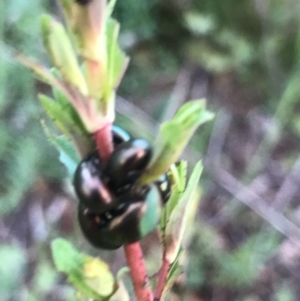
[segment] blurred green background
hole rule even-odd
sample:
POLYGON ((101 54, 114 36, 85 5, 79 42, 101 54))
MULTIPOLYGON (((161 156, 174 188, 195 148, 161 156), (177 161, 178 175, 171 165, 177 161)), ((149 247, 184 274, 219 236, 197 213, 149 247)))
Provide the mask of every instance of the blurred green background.
MULTIPOLYGON (((181 104, 190 99, 206 98, 210 110, 216 113, 215 120, 199 129, 183 156, 192 165, 202 157, 205 169, 201 182, 201 197, 195 223, 190 230, 191 241, 183 262, 185 272, 176 283, 169 300, 216 301, 295 301, 300 300, 300 164, 300 2, 296 0, 225 0, 151 0, 147 1, 119 0, 113 15, 121 22, 120 44, 131 57, 131 63, 118 92, 120 96, 117 102, 117 122, 135 135, 154 139, 161 122, 171 117, 181 104)), ((36 0, 0 1, 0 168, 1 172, 0 193, 0 301, 21 300, 75 300, 74 292, 68 285, 64 277, 56 273, 51 260, 50 245, 52 239, 60 236, 70 239, 80 250, 101 256, 110 262, 114 272, 125 264, 122 250, 111 252, 98 251, 89 246, 80 233, 76 219, 76 203, 70 182, 58 160, 58 154, 45 137, 40 123, 45 117, 37 100, 37 92, 51 93, 49 87, 36 81, 31 73, 14 61, 14 53, 20 51, 49 65, 39 34, 39 14, 47 12, 62 18, 57 2, 36 0)), ((148 269, 154 273, 158 266, 158 254, 157 237, 153 234, 142 242, 148 261, 148 269)))

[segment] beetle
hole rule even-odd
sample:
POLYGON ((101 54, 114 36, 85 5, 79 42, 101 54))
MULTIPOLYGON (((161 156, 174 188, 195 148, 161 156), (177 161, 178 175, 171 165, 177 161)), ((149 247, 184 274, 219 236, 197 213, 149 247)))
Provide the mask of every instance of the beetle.
POLYGON ((129 244, 138 241, 146 235, 154 230, 160 218, 162 201, 160 192, 156 185, 151 184, 151 185, 138 188, 122 196, 124 206, 117 211, 111 210, 108 217, 105 215, 94 214, 87 208, 84 205, 80 204, 78 208, 78 212, 79 224, 83 233, 89 242, 96 247, 109 250, 116 249, 125 244, 129 244))
MULTIPOLYGON (((100 213, 118 205, 117 200, 107 186, 108 179, 103 170, 103 165, 99 156, 97 150, 96 150, 81 161, 76 170, 74 176, 73 182, 75 190, 80 202, 84 203, 86 207, 90 209, 95 213, 100 213)), ((112 126, 112 132, 113 142, 115 146, 119 146, 125 143, 131 139, 130 135, 126 131, 121 128, 117 126, 112 126)))
POLYGON ((137 139, 131 138, 129 134, 120 127, 112 126, 113 141, 115 149, 104 168, 97 151, 95 151, 81 161, 76 170, 74 178, 74 184, 75 190, 79 199, 78 214, 79 224, 83 233, 89 242, 97 247, 105 249, 116 249, 125 244, 129 244, 138 241, 154 229, 159 221, 162 206, 166 203, 170 196, 171 190, 170 181, 165 173, 150 185, 138 185, 137 180, 150 162, 152 154, 152 150, 149 142, 141 138, 137 139))
POLYGON ((75 191, 81 203, 83 203, 86 207, 90 209, 95 213, 101 213, 117 205, 116 200, 109 189, 107 187, 106 182, 106 178, 103 172, 102 168, 102 164, 99 157, 97 153, 94 153, 83 160, 80 163, 75 172, 73 184, 74 184, 75 191))
POLYGON ((119 189, 122 193, 125 190, 130 188, 138 178, 150 161, 152 154, 152 150, 150 145, 148 141, 144 139, 139 138, 137 139, 132 139, 117 146, 115 150, 108 161, 105 172, 109 179, 109 184, 112 189, 117 192, 119 189))
POLYGON ((119 242, 116 237, 113 237, 109 230, 108 226, 109 220, 105 218, 104 220, 101 215, 93 213, 86 207, 81 203, 80 203, 78 207, 78 219, 80 227, 85 237, 90 243, 96 247, 111 250, 116 249, 122 246, 122 242, 119 242))

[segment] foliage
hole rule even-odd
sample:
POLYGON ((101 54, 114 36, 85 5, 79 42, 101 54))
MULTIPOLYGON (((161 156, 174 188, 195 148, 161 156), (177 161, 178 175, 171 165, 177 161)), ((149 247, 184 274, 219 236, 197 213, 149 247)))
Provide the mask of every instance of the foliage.
MULTIPOLYGON (((174 82, 184 64, 192 62, 194 72, 192 76, 198 87, 202 84, 198 77, 204 70, 209 79, 209 89, 208 106, 232 112, 248 105, 263 114, 263 126, 274 123, 274 115, 281 125, 276 124, 277 135, 274 144, 266 153, 273 166, 261 166, 262 155, 258 165, 268 176, 276 174, 275 183, 266 194, 273 197, 282 175, 293 164, 298 153, 299 129, 299 69, 299 9, 297 0, 273 1, 264 7, 253 1, 195 1, 162 1, 118 1, 113 15, 121 24, 120 44, 132 58, 129 68, 119 90, 119 94, 133 100, 132 104, 146 110, 151 123, 136 111, 131 111, 135 118, 128 116, 128 109, 119 104, 117 118, 119 123, 138 136, 155 137, 156 121, 161 121, 168 106, 174 82)), ((1 180, 1 201, 0 212, 7 217, 1 224, 1 239, 4 232, 5 240, 21 240, 11 228, 10 222, 20 218, 23 224, 27 214, 28 198, 23 195, 37 188, 37 178, 52 181, 62 177, 64 171, 57 162, 58 155, 41 132, 40 123, 36 116, 41 115, 41 109, 36 103, 36 92, 50 95, 44 85, 36 84, 27 70, 13 63, 13 48, 38 58, 47 66, 47 59, 43 56, 41 42, 38 38, 39 25, 37 16, 46 11, 50 11, 60 16, 56 7, 41 1, 26 2, 19 0, 0 3, 0 97, 1 119, 0 126, 1 180), (15 215, 19 207, 23 215, 15 215)), ((296 296, 292 274, 275 259, 270 264, 274 277, 270 284, 264 279, 265 298, 260 297, 261 287, 255 274, 279 247, 279 242, 270 234, 272 243, 264 250, 264 238, 269 234, 260 218, 253 220, 248 216, 238 223, 239 217, 236 210, 226 211, 224 224, 217 224, 208 225, 216 212, 222 211, 231 197, 218 187, 212 185, 210 176, 205 166, 202 180, 203 202, 199 211, 195 212, 201 220, 194 225, 196 234, 188 252, 182 256, 187 262, 187 282, 175 284, 175 292, 183 298, 196 298, 210 300, 207 291, 219 293, 229 300, 292 300, 296 296), (250 266, 245 277, 240 277, 243 266, 251 260, 255 263, 253 271, 250 266), (218 193, 216 198, 207 197, 212 190, 218 193), (239 242, 231 245, 233 237, 239 242), (228 261, 222 263, 223 255, 228 261), (257 249, 259 258, 255 257, 257 249)), ((56 275, 47 253, 48 237, 46 242, 30 240, 30 250, 34 250, 35 265, 21 265, 26 272, 33 269, 33 277, 27 272, 23 283, 16 284, 23 293, 30 289, 28 300, 74 300, 74 292, 61 284, 63 280, 56 275)), ((243 127, 254 111, 233 117, 229 135, 224 138, 227 142, 221 156, 222 164, 239 177, 249 165, 249 148, 261 142, 261 131, 256 135, 256 127, 250 134, 243 127), (243 155, 243 143, 233 143, 231 137, 240 142, 237 132, 247 141, 247 154, 243 155), (246 159, 244 163, 240 163, 241 157, 246 159)), ((205 127, 196 133, 195 139, 188 145, 187 157, 195 163, 206 150, 211 128, 205 127)), ((72 234, 58 227, 56 223, 48 223, 47 227, 50 237, 67 236, 86 251, 93 252, 72 229, 72 234)), ((284 208, 287 216, 297 207, 298 199, 296 195, 291 205, 284 208)), ((102 257, 118 263, 118 256, 101 252, 102 257)), ((29 249, 19 245, 13 248, 25 254, 29 249)), ((46 121, 46 128, 54 129, 46 121)), ((64 214, 64 222, 68 220, 64 214)))
MULTIPOLYGON (((114 122, 115 89, 117 88, 126 68, 128 60, 117 43, 119 25, 110 15, 115 2, 111 2, 106 7, 106 1, 100 0, 89 3, 81 3, 62 0, 61 4, 66 18, 67 28, 46 14, 41 17, 41 29, 44 45, 55 68, 53 72, 38 62, 20 54, 16 58, 33 72, 39 79, 52 86, 54 99, 42 94, 39 98, 47 114, 65 136, 58 137, 50 128, 44 127, 46 133, 60 153, 61 160, 72 176, 79 158, 83 158, 96 147, 101 155, 101 148, 106 142, 99 144, 97 140, 97 134, 114 122), (81 55, 82 63, 76 53, 81 55)), ((84 300, 90 298, 98 300, 122 300, 128 297, 126 291, 118 297, 114 296, 118 289, 118 285, 106 264, 99 259, 79 254, 71 244, 64 240, 60 239, 53 242, 52 249, 53 258, 58 271, 66 273, 69 281, 75 288, 80 299, 84 300)), ((196 129, 202 124, 212 119, 213 114, 205 110, 205 100, 190 102, 182 106, 172 120, 164 123, 161 128, 157 141, 153 145, 153 158, 140 178, 140 184, 153 183, 177 161, 196 129), (174 136, 179 131, 181 135, 174 136)), ((171 287, 179 273, 178 259, 185 228, 189 218, 190 205, 194 199, 200 175, 202 171, 202 166, 199 162, 195 167, 187 186, 173 198, 172 206, 164 213, 164 223, 161 237, 164 250, 163 263, 165 259, 170 267, 162 280, 158 279, 157 285, 162 287, 161 292, 155 298, 160 299, 162 292, 166 293, 171 287)), ((138 291, 144 289, 137 285, 133 270, 143 263, 130 266, 136 297, 139 298, 138 291)), ((181 186, 187 175, 177 171, 177 181, 173 181, 173 186, 181 186)), ((144 223, 153 223, 151 215, 141 219, 141 228, 145 227, 144 223)), ((160 209, 161 205, 157 197, 156 207, 160 209)))
POLYGON ((52 244, 52 249, 53 257, 57 270, 67 274, 69 282, 75 287, 79 294, 82 294, 86 298, 93 298, 99 300, 106 300, 115 293, 115 281, 113 276, 109 270, 109 267, 104 262, 97 258, 93 258, 87 255, 81 254, 68 242, 62 239, 56 239, 52 244))
POLYGON ((38 176, 56 177, 61 174, 62 169, 54 165, 46 167, 45 161, 50 160, 55 160, 56 154, 49 146, 45 138, 41 135, 39 121, 35 116, 41 112, 34 97, 35 84, 33 79, 28 71, 13 62, 13 52, 9 45, 18 46, 18 49, 26 49, 36 54, 36 50, 33 46, 36 42, 38 31, 37 21, 35 17, 44 7, 37 1, 31 2, 29 6, 24 6, 22 1, 17 1, 20 3, 1 3, 0 14, 1 14, 0 35, 1 44, 0 45, 0 74, 0 87, 1 85, 0 96, 1 121, 0 126, 1 182, 0 186, 1 198, 0 215, 7 214, 16 208, 19 204, 24 194, 33 183, 38 176))

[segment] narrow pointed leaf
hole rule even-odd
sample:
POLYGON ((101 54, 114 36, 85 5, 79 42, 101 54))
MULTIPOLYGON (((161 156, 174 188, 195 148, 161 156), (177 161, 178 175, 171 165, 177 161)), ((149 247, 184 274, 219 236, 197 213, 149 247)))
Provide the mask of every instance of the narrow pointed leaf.
POLYGON ((84 96, 88 94, 87 86, 84 78, 79 66, 76 55, 75 51, 65 30, 62 24, 59 23, 49 16, 44 14, 41 19, 42 34, 45 46, 52 61, 56 68, 60 71, 63 76, 69 83, 73 85, 79 89, 84 96))
POLYGON ((110 0, 108 4, 107 3, 106 12, 106 18, 108 19, 111 15, 114 9, 116 2, 116 0, 110 0))
POLYGON ((43 128, 45 133, 49 140, 55 147, 58 150, 59 154, 59 158, 62 164, 64 164, 70 177, 73 177, 75 171, 81 159, 73 144, 68 140, 66 136, 62 136, 62 135, 59 136, 51 132, 49 128, 44 124, 46 123, 42 123, 43 128))
POLYGON ((160 132, 154 143, 154 155, 147 169, 140 179, 140 183, 148 183, 153 181, 168 170, 169 166, 178 159, 194 133, 199 126, 213 118, 213 114, 205 109, 205 100, 197 100, 195 101, 191 101, 183 105, 176 114, 173 119, 162 124, 160 132))
MULTIPOLYGON (((56 102, 58 102, 61 110, 67 113, 67 118, 63 121, 67 127, 69 135, 67 135, 72 141, 75 145, 82 157, 84 157, 94 149, 95 149, 95 143, 91 135, 87 130, 77 112, 71 104, 66 96, 60 90, 53 88, 53 94, 55 98, 56 102)), ((90 123, 92 118, 89 118, 90 123)), ((96 117, 99 118, 99 116, 96 117)))
POLYGON ((170 267, 167 279, 162 295, 161 300, 164 300, 165 297, 168 292, 172 287, 174 283, 178 277, 183 272, 182 267, 181 267, 179 262, 181 257, 182 256, 184 251, 182 249, 178 254, 176 258, 170 267))
POLYGON ((41 81, 42 80, 63 93, 72 105, 80 117, 84 126, 89 133, 93 133, 107 123, 107 122, 112 123, 115 117, 114 110, 105 116, 102 112, 106 112, 101 108, 92 98, 88 97, 84 97, 77 88, 65 82, 61 78, 56 78, 52 72, 37 62, 28 58, 21 54, 15 57, 18 61, 33 71, 41 81))
POLYGON ((170 169, 174 172, 172 172, 172 175, 176 175, 177 179, 173 186, 172 192, 177 192, 175 196, 171 196, 171 198, 167 203, 165 207, 166 210, 168 214, 169 217, 170 215, 177 204, 179 200, 179 199, 176 195, 181 195, 184 191, 186 187, 187 177, 187 161, 183 160, 182 160, 176 165, 176 169, 170 169))
POLYGON ((188 222, 189 212, 195 196, 199 180, 202 170, 202 165, 199 161, 194 168, 188 183, 187 187, 180 198, 177 205, 176 205, 171 214, 166 226, 163 237, 164 240, 163 243, 165 251, 165 256, 167 260, 171 263, 175 260, 178 254, 181 244, 186 226, 188 222))
POLYGON ((62 82, 53 75, 51 71, 42 65, 38 62, 34 60, 30 59, 22 54, 19 54, 15 57, 18 61, 29 69, 36 75, 38 79, 58 89, 63 92, 66 96, 70 96, 70 94, 62 82))
POLYGON ((71 142, 64 136, 59 136, 54 138, 56 140, 52 139, 52 142, 56 147, 59 151, 59 160, 64 164, 67 169, 68 173, 70 177, 74 177, 73 176, 78 165, 81 159, 80 158, 76 152, 71 142))
POLYGON ((113 19, 107 19, 107 43, 108 65, 108 82, 107 87, 108 91, 114 90, 119 84, 121 80, 129 62, 129 59, 120 48, 118 44, 119 27, 119 23, 113 19))
POLYGON ((45 95, 41 94, 38 97, 45 111, 49 117, 57 126, 64 134, 70 137, 70 133, 72 132, 76 132, 80 133, 81 131, 80 127, 77 126, 74 120, 70 114, 70 112, 66 106, 64 108, 59 104, 61 103, 57 102, 53 99, 45 95))
POLYGON ((71 132, 76 132, 82 134, 88 135, 88 133, 82 122, 82 121, 78 115, 78 114, 74 108, 71 104, 68 98, 59 90, 54 88, 53 93, 55 100, 59 105, 60 109, 67 112, 67 119, 66 123, 68 123, 68 126, 73 128, 73 130, 70 129, 71 132))
POLYGON ((187 162, 182 160, 180 162, 175 165, 175 164, 172 165, 170 169, 171 171, 169 175, 171 177, 172 183, 172 192, 170 197, 168 201, 164 207, 163 207, 161 220, 160 223, 160 227, 161 231, 164 231, 169 220, 172 212, 175 207, 180 199, 184 191, 186 183, 187 162))

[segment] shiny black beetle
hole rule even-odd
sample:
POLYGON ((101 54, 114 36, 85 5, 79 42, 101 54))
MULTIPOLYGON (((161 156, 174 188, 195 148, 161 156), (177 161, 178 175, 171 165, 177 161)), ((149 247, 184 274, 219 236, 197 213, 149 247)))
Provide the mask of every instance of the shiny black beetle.
POLYGON ((151 159, 152 152, 150 144, 145 139, 132 139, 128 133, 119 127, 113 125, 112 130, 113 141, 115 149, 104 168, 96 150, 81 161, 76 170, 74 177, 74 185, 76 193, 80 201, 78 211, 79 224, 85 236, 90 243, 97 247, 105 249, 114 249, 118 248, 124 244, 132 243, 139 240, 154 229, 159 221, 160 216, 161 206, 166 203, 170 195, 171 188, 168 177, 164 174, 156 181, 149 185, 141 186, 137 185, 137 180, 147 166, 151 159))

